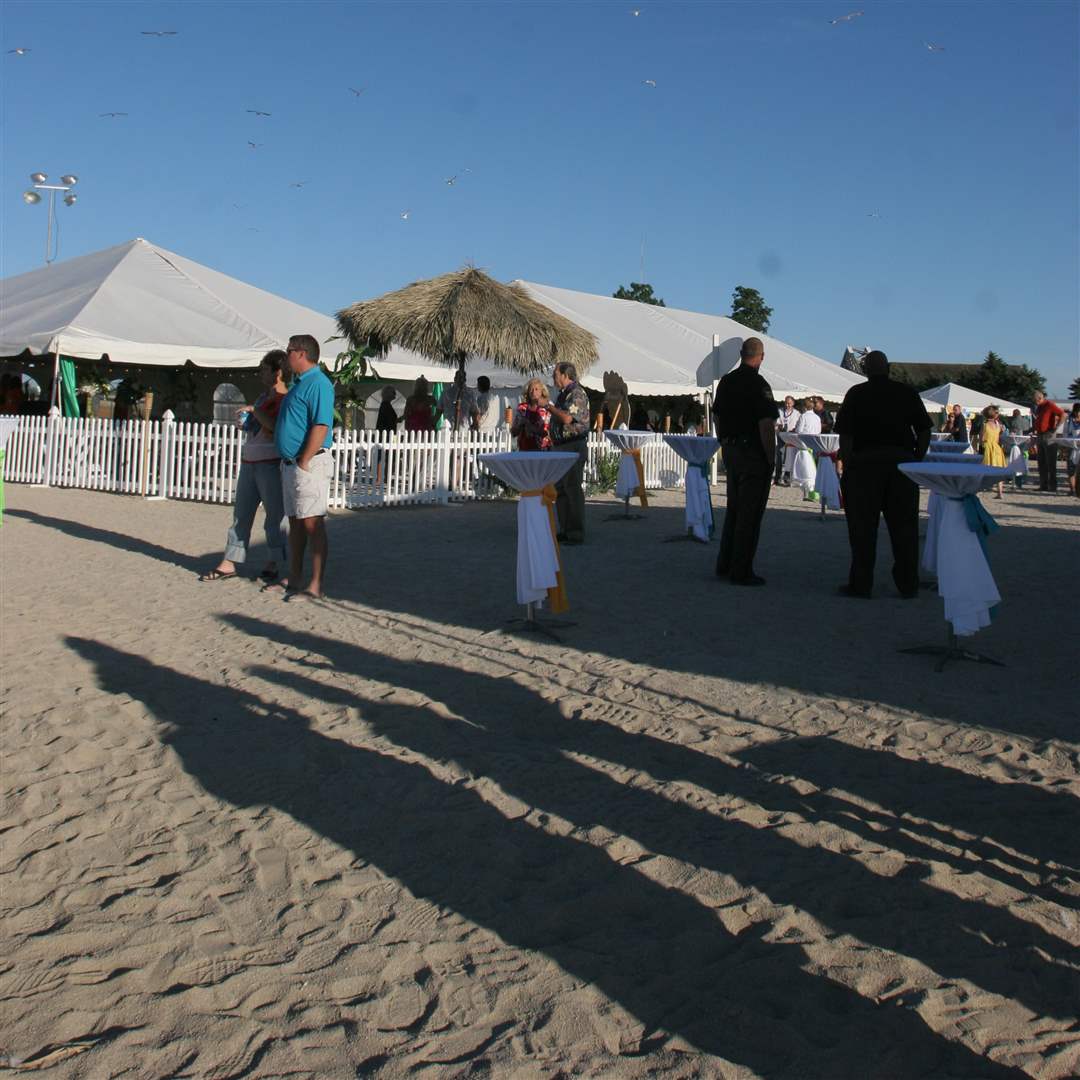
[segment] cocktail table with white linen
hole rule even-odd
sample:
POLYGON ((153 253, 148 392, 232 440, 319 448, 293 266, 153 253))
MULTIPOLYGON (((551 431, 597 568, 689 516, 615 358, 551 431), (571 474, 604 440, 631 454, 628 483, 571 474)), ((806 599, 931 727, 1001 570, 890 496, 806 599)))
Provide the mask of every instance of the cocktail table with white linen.
POLYGON ((655 439, 653 432, 634 431, 617 429, 604 431, 605 438, 621 451, 621 456, 615 490, 616 498, 623 500, 626 509, 625 518, 633 519, 629 514, 629 500, 636 495, 642 507, 648 507, 641 453, 643 447, 655 439))
POLYGON ((708 542, 715 530, 707 468, 720 443, 714 436, 678 435, 664 435, 663 439, 687 464, 685 483, 685 507, 687 532, 700 542, 708 542))
POLYGON ((577 453, 547 452, 514 452, 479 455, 480 465, 521 493, 518 505, 518 542, 516 576, 518 604, 526 605, 531 620, 532 605, 546 597, 551 599, 551 610, 555 613, 566 609, 559 550, 555 537, 554 516, 554 484, 565 475, 578 459, 577 453))
MULTIPOLYGON (((984 538, 998 526, 978 501, 977 493, 1012 475, 1008 469, 948 462, 921 462, 902 463, 897 467, 912 480, 935 494, 922 565, 937 575, 939 595, 944 599, 945 617, 956 637, 969 636, 990 624, 990 612, 1001 600, 984 551, 984 538)), ((974 654, 962 654, 953 647, 951 653, 978 659, 974 654)))
POLYGON ((0 417, 0 521, 1 523, 4 507, 4 490, 3 473, 6 461, 6 444, 19 426, 19 417, 0 417))
POLYGON ((823 513, 826 506, 831 509, 839 510, 842 506, 839 479, 835 465, 838 458, 840 435, 830 434, 803 434, 799 436, 807 448, 818 455, 817 466, 813 488, 820 496, 823 513))

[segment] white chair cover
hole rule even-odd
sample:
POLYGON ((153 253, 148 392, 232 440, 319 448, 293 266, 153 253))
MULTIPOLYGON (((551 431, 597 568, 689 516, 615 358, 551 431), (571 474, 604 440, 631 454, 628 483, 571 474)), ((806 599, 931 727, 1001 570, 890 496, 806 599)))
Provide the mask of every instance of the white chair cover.
POLYGON ((713 533, 714 523, 709 484, 703 470, 718 449, 719 443, 714 436, 664 435, 663 439, 676 453, 688 463, 685 482, 686 525, 698 540, 708 541, 713 533))
MULTIPOLYGON (((631 457, 623 453, 621 457, 615 491, 616 498, 627 499, 635 494, 639 485, 637 469, 631 457)), ((605 437, 621 451, 639 450, 654 439, 653 433, 627 430, 609 430, 604 432, 605 437)))
POLYGON ((19 422, 19 417, 0 417, 0 453, 5 450, 7 442, 14 433, 18 426, 19 422))
MULTIPOLYGON (((548 589, 557 586, 558 559, 550 526, 548 510, 539 496, 523 496, 518 503, 518 542, 516 575, 518 604, 527 604, 545 599, 548 589)), ((561 479, 578 460, 577 453, 551 452, 511 452, 480 455, 479 461, 482 466, 518 491, 538 490, 561 479)))
POLYGON ((975 467, 952 462, 925 462, 899 464, 898 468, 919 485, 931 491, 928 509, 930 517, 922 564, 928 570, 937 574, 939 595, 944 599, 945 616, 957 636, 967 636, 990 624, 990 608, 1000 603, 1001 599, 977 534, 969 528, 961 499, 1013 475, 1007 468, 975 467))
POLYGON ((840 436, 836 434, 813 434, 803 433, 799 437, 808 449, 819 455, 812 489, 818 493, 824 505, 830 509, 839 510, 841 506, 839 478, 833 460, 828 455, 838 452, 840 436))

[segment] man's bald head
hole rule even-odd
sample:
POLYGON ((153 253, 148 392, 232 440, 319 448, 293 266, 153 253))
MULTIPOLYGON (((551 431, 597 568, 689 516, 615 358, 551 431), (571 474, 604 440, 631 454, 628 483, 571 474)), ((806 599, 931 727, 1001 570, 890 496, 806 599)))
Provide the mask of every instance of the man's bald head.
POLYGON ((760 366, 764 356, 764 345, 760 338, 755 337, 751 337, 744 340, 740 348, 740 357, 743 364, 748 366, 755 367, 760 366))
POLYGON ((889 365, 888 359, 885 353, 879 350, 874 350, 866 355, 862 361, 865 374, 869 377, 888 377, 889 365))

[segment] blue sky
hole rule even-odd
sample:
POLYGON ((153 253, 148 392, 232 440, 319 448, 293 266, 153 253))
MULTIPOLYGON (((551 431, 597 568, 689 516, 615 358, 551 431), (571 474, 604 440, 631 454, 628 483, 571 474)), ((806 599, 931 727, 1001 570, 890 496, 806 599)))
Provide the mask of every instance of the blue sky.
POLYGON ((46 211, 20 201, 30 172, 79 174, 77 206, 60 208, 62 259, 139 236, 324 312, 472 261, 502 279, 523 278, 602 294, 638 278, 643 234, 646 238, 646 278, 670 305, 727 314, 734 285, 756 286, 775 310, 771 334, 834 362, 848 343, 883 347, 895 361, 979 362, 989 349, 1042 370, 1056 395, 1080 372, 1080 131, 1078 127, 1080 7, 1076 2, 861 3, 861 17, 832 26, 829 20, 858 8, 858 0, 818 3, 252 3, 116 4, 6 0, 2 8, 0 269, 5 277, 42 264, 46 211), (142 30, 177 30, 173 37, 144 37, 142 30))

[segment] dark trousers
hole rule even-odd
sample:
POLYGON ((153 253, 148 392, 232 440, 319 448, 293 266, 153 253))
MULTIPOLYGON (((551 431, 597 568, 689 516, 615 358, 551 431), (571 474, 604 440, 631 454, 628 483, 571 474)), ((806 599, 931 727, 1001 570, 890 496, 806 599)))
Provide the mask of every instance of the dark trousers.
POLYGON ((775 469, 773 478, 776 483, 780 483, 782 478, 785 457, 787 446, 782 442, 778 440, 778 442, 775 453, 775 469))
POLYGON ((727 503, 716 570, 718 575, 728 575, 735 580, 745 579, 754 574, 753 562, 760 535, 761 523, 769 495, 772 467, 761 445, 725 445, 722 453, 727 479, 727 503))
POLYGON ((892 464, 861 464, 845 469, 843 489, 851 550, 849 585, 854 592, 867 593, 872 591, 879 520, 884 514, 893 552, 892 577, 900 593, 911 594, 918 590, 918 487, 892 464))
POLYGON ((584 439, 556 445, 555 449, 560 452, 577 452, 579 460, 556 484, 557 499, 556 508, 560 532, 572 540, 582 540, 584 536, 585 498, 583 485, 587 456, 587 443, 584 439))
POLYGON ((1039 483, 1040 490, 1057 491, 1057 464, 1058 446, 1050 441, 1054 436, 1054 432, 1038 434, 1038 461, 1039 483))

